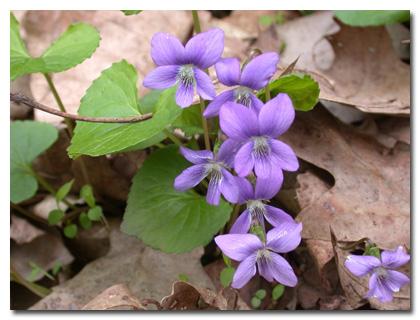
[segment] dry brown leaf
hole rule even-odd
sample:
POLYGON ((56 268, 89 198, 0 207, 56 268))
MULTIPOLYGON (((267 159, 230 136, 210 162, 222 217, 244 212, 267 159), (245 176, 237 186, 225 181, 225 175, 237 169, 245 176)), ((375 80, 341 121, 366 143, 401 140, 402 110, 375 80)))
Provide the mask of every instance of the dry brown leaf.
MULTIPOLYGON (((36 56, 42 53, 44 49, 72 23, 77 21, 81 21, 89 23, 96 27, 100 33, 101 39, 100 45, 91 58, 79 65, 67 71, 53 75, 54 81, 68 112, 77 113, 80 101, 91 82, 99 76, 101 71, 109 67, 112 63, 125 59, 130 63, 134 64, 139 74, 139 87, 146 74, 154 68, 150 55, 150 40, 155 32, 170 32, 184 41, 191 30, 192 24, 191 14, 186 11, 143 11, 140 15, 126 16, 121 11, 88 11, 28 11, 22 21, 22 28, 26 34, 25 39, 30 53, 36 56)), ((35 99, 44 104, 52 106, 57 106, 43 76, 39 74, 32 75, 31 88, 35 99)), ((62 118, 36 110, 35 115, 36 120, 57 123, 61 122, 62 118)))
POLYGON ((389 35, 384 27, 356 28, 338 24, 334 21, 332 12, 323 11, 293 20, 269 30, 260 35, 257 46, 264 51, 277 51, 280 43, 285 43, 285 49, 281 56, 281 66, 285 67, 291 63, 299 56, 300 57, 295 69, 308 72, 319 82, 321 90, 320 98, 326 100, 354 106, 364 112, 410 115, 410 67, 399 59, 392 45, 389 35))
POLYGON ((82 308, 82 310, 147 310, 134 295, 130 291, 125 284, 117 284, 105 290, 93 299, 82 308))
POLYGON ((104 290, 115 284, 125 284, 133 294, 141 300, 146 299, 152 299, 159 300, 170 292, 170 284, 178 279, 179 274, 184 274, 188 276, 190 282, 198 287, 214 289, 213 285, 201 266, 200 259, 203 253, 203 248, 198 248, 189 253, 179 254, 167 254, 148 247, 138 239, 122 233, 119 228, 121 222, 117 220, 110 220, 111 232, 110 236, 111 248, 107 255, 96 260, 85 266, 83 270, 74 277, 61 285, 53 288, 53 292, 31 308, 35 310, 61 310, 80 309, 104 290))
POLYGON ((374 141, 363 136, 356 134, 351 128, 345 127, 338 122, 323 109, 318 109, 309 113, 300 113, 292 127, 281 139, 290 144, 299 157, 331 173, 335 179, 335 186, 324 193, 314 202, 299 213, 298 217, 303 223, 303 238, 308 239, 330 241, 329 228, 333 227, 339 241, 356 241, 364 237, 369 237, 382 248, 390 249, 400 245, 410 246, 410 151, 399 145, 389 154, 383 154, 383 148, 374 141))
POLYGON ((11 217, 10 238, 14 240, 17 244, 21 244, 28 243, 45 233, 44 231, 34 226, 26 220, 18 217, 12 214, 11 217))
MULTIPOLYGON (((37 237, 30 242, 20 245, 12 243, 11 246, 11 260, 18 273, 24 277, 28 277, 31 273, 32 267, 31 269, 30 262, 34 263, 46 271, 50 270, 58 262, 64 266, 70 264, 74 259, 73 257, 64 245, 60 237, 47 233, 37 237)), ((44 277, 40 272, 34 280, 38 280, 44 277)))

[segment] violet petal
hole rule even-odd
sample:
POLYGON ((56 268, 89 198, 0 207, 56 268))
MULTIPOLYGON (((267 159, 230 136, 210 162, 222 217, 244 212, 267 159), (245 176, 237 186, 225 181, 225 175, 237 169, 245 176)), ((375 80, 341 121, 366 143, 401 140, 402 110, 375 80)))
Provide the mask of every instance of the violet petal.
POLYGON ((240 61, 236 58, 226 58, 219 60, 215 65, 216 73, 218 78, 221 83, 227 86, 234 86, 239 84, 241 71, 240 70, 240 61))
POLYGON ((197 164, 199 165, 194 165, 186 169, 179 175, 175 178, 174 184, 174 188, 179 191, 185 191, 196 186, 197 185, 206 177, 206 173, 205 166, 201 164, 197 164))
POLYGON ((254 253, 241 262, 235 272, 232 283, 231 287, 238 289, 242 288, 245 284, 249 282, 252 277, 256 274, 256 254, 254 253))
POLYGON ((151 55, 153 60, 155 64, 159 66, 168 65, 178 65, 183 63, 185 58, 185 51, 184 47, 178 39, 170 34, 160 32, 155 34, 152 38, 151 43, 151 55))
POLYGON ((271 137, 275 138, 287 131, 293 122, 295 115, 295 110, 290 99, 287 94, 281 93, 274 98, 267 102, 261 109, 259 115, 259 119, 260 133, 271 137))
POLYGON ((204 99, 208 100, 212 100, 216 95, 216 93, 212 82, 210 78, 206 73, 201 70, 197 68, 194 68, 194 73, 196 81, 198 94, 204 99))
POLYGON ((344 263, 345 267, 352 273, 357 276, 361 277, 371 272, 377 267, 378 267, 382 264, 381 263, 379 259, 373 256, 350 255, 346 258, 346 259, 344 263))
POLYGON ((165 89, 171 87, 176 83, 179 66, 173 65, 168 65, 166 66, 160 66, 151 71, 145 78, 143 82, 143 86, 148 88, 155 89, 165 89))
POLYGON ((283 253, 289 252, 293 250, 300 244, 301 240, 302 223, 298 223, 294 222, 287 222, 283 223, 276 227, 270 230, 267 234, 267 247, 276 252, 283 253))
POLYGON ((188 41, 185 47, 187 60, 191 63, 203 69, 205 69, 215 64, 220 58, 223 52, 224 48, 224 31, 218 28, 213 28, 208 31, 199 33, 192 38, 188 41))
POLYGON ((215 241, 217 245, 225 255, 232 259, 236 261, 242 261, 248 257, 256 253, 256 251, 263 247, 260 239, 256 235, 252 234, 223 234, 215 237, 215 241))
POLYGON ((266 86, 271 77, 273 76, 276 71, 277 65, 279 58, 278 54, 273 52, 268 52, 260 55, 251 60, 245 67, 242 72, 241 79, 241 85, 251 88, 255 90, 259 90, 266 86))

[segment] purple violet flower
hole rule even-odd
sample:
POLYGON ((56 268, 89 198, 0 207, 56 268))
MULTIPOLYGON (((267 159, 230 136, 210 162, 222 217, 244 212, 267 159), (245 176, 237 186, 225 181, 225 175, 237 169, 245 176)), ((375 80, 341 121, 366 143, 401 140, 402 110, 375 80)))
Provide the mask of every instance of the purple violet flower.
POLYGON ((400 288, 409 283, 409 278, 403 273, 393 270, 405 264, 410 260, 410 256, 405 251, 403 247, 399 246, 396 250, 384 250, 381 254, 381 260, 373 256, 349 255, 344 263, 346 268, 353 274, 359 277, 362 277, 368 274, 371 274, 369 281, 369 290, 365 297, 374 297, 378 299, 382 302, 388 302, 392 300, 394 292, 399 292, 400 288))
POLYGON ((228 58, 222 59, 215 64, 216 73, 220 82, 227 86, 239 86, 231 90, 226 91, 217 96, 207 107, 203 114, 207 118, 217 116, 222 106, 229 101, 235 102, 249 107, 258 113, 263 104, 254 94, 252 90, 259 90, 266 86, 270 79, 276 71, 276 67, 279 61, 279 57, 277 53, 269 52, 260 55, 251 60, 244 68, 242 73, 240 69, 240 61, 236 58, 228 58))
POLYGON ((218 205, 219 203, 221 193, 230 203, 236 203, 238 199, 238 190, 235 178, 228 170, 231 159, 231 149, 235 146, 234 142, 229 142, 223 144, 220 148, 216 158, 211 151, 205 150, 196 151, 183 147, 179 148, 184 157, 194 165, 184 170, 181 174, 177 176, 174 182, 175 189, 179 191, 185 191, 198 185, 201 181, 207 177, 209 177, 209 184, 206 198, 208 203, 214 205, 218 205))
POLYGON ((239 191, 238 203, 246 203, 247 208, 237 219, 229 232, 235 234, 247 233, 252 224, 258 224, 264 228, 265 223, 264 218, 272 225, 275 227, 280 225, 286 222, 291 224, 295 223, 294 219, 281 209, 266 204, 266 201, 274 197, 279 190, 283 180, 281 169, 280 171, 281 177, 264 179, 258 178, 256 182, 255 193, 252 184, 245 178, 238 177, 236 178, 239 191))
POLYGON ((236 154, 234 160, 234 166, 235 170, 239 176, 244 177, 250 174, 254 168, 256 176, 260 178, 279 177, 278 171, 282 169, 288 171, 296 171, 299 166, 298 160, 292 149, 287 144, 275 139, 289 129, 295 117, 295 110, 289 97, 285 94, 278 94, 277 96, 266 103, 261 109, 258 115, 250 109, 242 105, 232 102, 225 103, 220 112, 220 125, 224 133, 230 138, 226 141, 233 140, 243 144, 236 154))
POLYGON ((177 104, 183 108, 190 106, 193 100, 195 87, 197 87, 197 92, 203 99, 212 100, 216 95, 212 81, 209 77, 203 70, 208 68, 216 63, 220 58, 223 52, 224 46, 224 32, 217 27, 206 32, 199 33, 188 41, 184 47, 178 39, 170 34, 162 33, 156 33, 153 37, 151 43, 152 47, 151 52, 151 56, 157 67, 146 76, 143 83, 144 87, 155 89, 165 89, 177 85, 176 100, 177 104))
POLYGON ((286 253, 295 249, 299 244, 301 240, 301 236, 302 224, 291 223, 285 223, 271 230, 267 234, 267 242, 265 245, 255 234, 234 234, 220 235, 215 238, 215 242, 226 256, 236 261, 241 261, 234 275, 232 283, 233 288, 241 288, 256 274, 257 268, 260 275, 270 282, 274 280, 286 286, 294 287, 297 283, 297 278, 290 265, 279 253, 286 253))

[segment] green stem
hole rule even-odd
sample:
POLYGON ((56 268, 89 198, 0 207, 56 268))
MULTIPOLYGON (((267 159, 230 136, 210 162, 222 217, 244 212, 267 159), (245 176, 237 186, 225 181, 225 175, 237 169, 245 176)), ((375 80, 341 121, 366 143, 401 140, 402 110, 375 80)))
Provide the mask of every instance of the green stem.
MULTIPOLYGON (((205 147, 207 150, 211 150, 211 146, 209 132, 207 121, 205 117, 203 115, 202 118, 202 125, 204 133, 204 137, 205 147)), ((203 114, 205 106, 204 103, 204 101, 201 97, 200 99, 200 106, 201 114, 203 114)))
MULTIPOLYGON (((66 109, 58 92, 50 75, 46 73, 43 74, 54 97, 59 107, 60 111, 65 112, 66 112, 66 109)), ((70 139, 73 135, 73 124, 71 120, 66 118, 64 118, 65 123, 66 122, 68 132, 70 139)))
POLYGON ((200 33, 201 32, 201 28, 200 21, 199 19, 197 10, 192 10, 192 15, 193 19, 194 29, 196 33, 200 33))
MULTIPOLYGON (((40 185, 51 194, 55 197, 56 195, 56 191, 46 180, 33 170, 32 169, 32 174, 37 180, 40 185)), ((66 204, 69 207, 73 209, 76 209, 76 207, 66 199, 63 199, 62 202, 66 204)))
POLYGON ((16 282, 27 288, 29 290, 40 297, 43 298, 50 294, 51 290, 35 283, 33 283, 27 280, 23 277, 17 272, 12 264, 11 264, 10 268, 11 268, 10 272, 11 280, 16 282))
MULTIPOLYGON (((65 107, 59 94, 50 75, 44 72, 44 76, 53 95, 59 107, 60 111, 65 113, 67 112, 65 107)), ((79 158, 79 159, 82 175, 85 181, 84 182, 88 184, 90 184, 90 182, 86 166, 84 162, 82 157, 79 158)), ((73 136, 74 122, 67 118, 63 118, 66 123, 68 136, 69 136, 70 140, 73 136)))
MULTIPOLYGON (((207 120, 206 118, 202 116, 202 125, 204 133, 204 137, 205 147, 207 150, 211 150, 211 146, 209 132, 207 120)), ((196 34, 201 32, 201 27, 199 18, 197 10, 191 10, 192 14, 194 27, 194 30, 196 34)), ((200 96, 200 104, 201 114, 203 114, 205 108, 204 101, 200 96)), ((208 74, 208 70, 206 68, 205 72, 208 74)))
POLYGON ((269 84, 267 84, 267 86, 265 88, 265 99, 266 101, 265 100, 266 104, 271 98, 269 86, 269 84))
POLYGON ((172 133, 167 129, 165 129, 163 130, 166 136, 173 142, 177 145, 179 146, 183 146, 183 143, 172 133))

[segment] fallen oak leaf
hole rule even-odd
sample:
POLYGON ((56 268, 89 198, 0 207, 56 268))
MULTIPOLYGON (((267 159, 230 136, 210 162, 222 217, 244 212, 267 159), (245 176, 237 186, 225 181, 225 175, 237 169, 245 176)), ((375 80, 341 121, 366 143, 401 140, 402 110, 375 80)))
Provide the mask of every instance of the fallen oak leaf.
POLYGON ((105 290, 85 305, 81 310, 147 310, 142 304, 132 293, 125 284, 116 284, 105 290))

